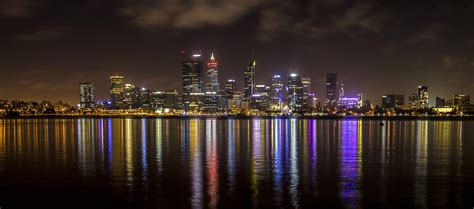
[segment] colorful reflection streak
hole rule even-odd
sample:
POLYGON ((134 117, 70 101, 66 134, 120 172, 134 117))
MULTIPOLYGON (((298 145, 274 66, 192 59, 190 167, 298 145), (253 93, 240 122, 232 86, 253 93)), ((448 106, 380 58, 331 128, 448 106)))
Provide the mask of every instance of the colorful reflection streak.
POLYGON ((384 121, 384 126, 379 125, 380 121, 351 120, 261 119, 214 119, 112 118, 81 118, 72 119, 0 119, 0 203, 2 208, 30 208, 27 202, 33 202, 41 208, 313 208, 459 208, 473 207, 474 151, 474 121, 384 121))
POLYGON ((361 176, 362 154, 362 130, 361 123, 356 120, 343 120, 341 123, 341 140, 340 151, 341 155, 340 160, 340 185, 341 195, 343 202, 347 208, 358 208, 359 203, 360 199, 360 180, 361 176))

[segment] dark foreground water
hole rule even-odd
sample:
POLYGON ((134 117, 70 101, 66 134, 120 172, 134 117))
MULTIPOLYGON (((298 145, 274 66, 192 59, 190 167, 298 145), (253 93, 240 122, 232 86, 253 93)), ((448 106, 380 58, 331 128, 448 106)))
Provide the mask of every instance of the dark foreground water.
POLYGON ((225 120, 201 119, 189 120, 166 119, 32 119, 0 120, 0 209, 18 208, 242 208, 472 208, 474 195, 474 121, 385 121, 385 126, 380 126, 378 121, 348 120, 300 120, 296 119, 240 120, 225 120))

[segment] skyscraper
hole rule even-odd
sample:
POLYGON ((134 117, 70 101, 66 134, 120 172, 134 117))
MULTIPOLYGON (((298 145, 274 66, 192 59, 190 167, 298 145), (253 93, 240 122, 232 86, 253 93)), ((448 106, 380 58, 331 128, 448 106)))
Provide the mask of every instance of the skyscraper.
POLYGON ((458 94, 453 96, 453 107, 457 110, 461 110, 462 108, 470 105, 470 96, 466 95, 460 95, 458 94))
POLYGON ((80 108, 83 109, 88 109, 94 108, 95 102, 95 87, 93 83, 89 83, 85 82, 84 83, 80 83, 80 108))
POLYGON ((263 85, 255 85, 255 89, 254 93, 251 98, 251 109, 261 111, 265 111, 269 109, 269 104, 270 92, 271 88, 269 86, 263 85))
POLYGON ((235 80, 233 79, 228 79, 225 85, 225 95, 227 99, 232 99, 234 95, 236 92, 237 84, 235 80))
POLYGON ((254 94, 255 90, 255 73, 256 63, 255 59, 253 59, 246 68, 244 72, 244 97, 246 100, 250 100, 251 96, 254 94))
POLYGON ((428 109, 429 107, 429 100, 428 87, 426 86, 418 86, 418 97, 419 101, 418 104, 420 109, 428 109))
POLYGON ((303 89, 303 108, 308 111, 310 111, 311 107, 311 105, 313 97, 309 97, 311 89, 311 78, 309 77, 303 77, 302 79, 301 77, 303 89))
POLYGON ((216 59, 214 57, 213 53, 211 53, 211 57, 209 61, 207 63, 207 69, 206 76, 205 91, 208 92, 218 92, 220 88, 219 89, 218 70, 218 63, 216 59))
POLYGON ((336 101, 338 97, 337 94, 337 74, 333 73, 330 73, 326 75, 326 104, 327 104, 331 106, 335 106, 336 105, 336 101))
POLYGON ((416 93, 412 93, 411 95, 410 93, 409 100, 409 108, 412 109, 417 109, 419 105, 417 104, 419 103, 418 94, 416 93))
POLYGON ((116 75, 110 77, 110 99, 111 107, 114 108, 122 108, 123 101, 124 95, 124 81, 123 83, 124 77, 122 76, 120 76, 116 74, 116 75))
POLYGON ((303 93, 304 93, 302 81, 300 77, 296 74, 290 74, 288 81, 288 102, 289 106, 293 113, 294 112, 300 112, 302 111, 303 101, 303 93))
POLYGON ((195 99, 199 99, 196 96, 203 93, 202 88, 203 83, 202 80, 202 76, 203 66, 202 61, 201 54, 192 54, 191 57, 183 57, 182 66, 182 98, 183 106, 187 111, 190 106, 194 106, 198 104, 190 104, 200 102, 195 99))
POLYGON ((282 76, 277 74, 273 76, 272 80, 271 93, 271 97, 270 102, 273 108, 279 110, 280 110, 283 108, 284 98, 284 93, 283 88, 284 90, 284 85, 282 80, 282 76))

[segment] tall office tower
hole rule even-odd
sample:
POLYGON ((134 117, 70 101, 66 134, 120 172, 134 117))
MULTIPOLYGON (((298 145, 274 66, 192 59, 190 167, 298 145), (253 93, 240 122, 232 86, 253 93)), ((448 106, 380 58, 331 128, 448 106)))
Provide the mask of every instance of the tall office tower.
POLYGON ((296 74, 290 74, 290 76, 288 80, 288 102, 290 109, 291 107, 292 112, 300 112, 302 111, 303 101, 303 95, 304 93, 302 81, 300 77, 296 74))
POLYGON ((138 93, 137 89, 134 84, 126 83, 125 83, 124 87, 123 100, 122 98, 123 104, 123 108, 133 108, 135 104, 138 100, 138 93))
POLYGON ((308 109, 310 105, 309 106, 310 101, 309 100, 309 96, 311 89, 311 78, 309 77, 303 77, 302 79, 301 77, 303 88, 303 107, 306 109, 308 109))
POLYGON ((80 83, 80 107, 81 109, 85 109, 89 108, 90 109, 94 108, 95 104, 95 87, 93 83, 89 83, 85 82, 84 83, 80 83))
POLYGON ((227 80, 227 81, 225 85, 225 93, 226 99, 232 99, 233 97, 236 92, 237 84, 235 80, 234 79, 231 79, 227 80))
POLYGON ((303 87, 303 91, 306 96, 308 95, 306 94, 309 94, 311 90, 311 78, 309 77, 305 77, 301 78, 301 79, 303 87))
POLYGON ((253 59, 246 68, 244 72, 244 97, 246 100, 250 100, 251 96, 254 94, 255 90, 255 73, 256 63, 255 59, 253 59))
POLYGON ((429 100, 428 87, 426 86, 418 86, 418 96, 419 102, 418 104, 420 109, 428 109, 429 107, 429 100))
POLYGON ((251 100, 251 109, 262 111, 265 111, 269 109, 269 101, 271 88, 270 86, 262 85, 255 85, 255 88, 254 95, 252 95, 251 100))
POLYGON ((202 79, 202 75, 203 67, 201 54, 194 53, 189 57, 184 56, 182 63, 182 100, 185 110, 188 110, 190 106, 194 106, 195 104, 190 104, 200 102, 195 99, 198 99, 197 95, 203 94, 202 87, 203 84, 202 79))
POLYGON ((209 61, 207 63, 207 69, 206 76, 205 91, 208 92, 217 92, 221 89, 219 88, 218 71, 218 63, 216 59, 214 57, 213 53, 211 53, 211 57, 209 61))
POLYGON ((409 100, 409 108, 412 109, 417 109, 419 105, 418 106, 419 102, 419 98, 417 93, 412 93, 411 95, 410 93, 409 100))
POLYGON ((272 79, 271 94, 271 104, 274 108, 279 110, 283 108, 284 98, 284 86, 281 75, 274 75, 272 79))
POLYGON ((470 105, 470 96, 466 95, 454 95, 453 98, 453 107, 457 110, 461 110, 462 108, 470 105))
POLYGON ((336 105, 336 101, 338 97, 337 94, 337 74, 333 73, 330 73, 326 75, 326 104, 327 104, 331 106, 335 106, 336 105))
POLYGON ((111 107, 114 108, 122 108, 123 101, 124 95, 124 81, 123 83, 124 77, 122 76, 120 76, 116 74, 116 75, 110 77, 110 99, 111 107))

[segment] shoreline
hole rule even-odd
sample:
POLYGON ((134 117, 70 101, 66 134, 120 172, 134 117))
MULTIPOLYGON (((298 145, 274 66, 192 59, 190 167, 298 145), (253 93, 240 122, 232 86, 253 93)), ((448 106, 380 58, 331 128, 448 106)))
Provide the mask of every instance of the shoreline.
POLYGON ((453 121, 462 120, 470 120, 474 121, 474 115, 462 116, 343 116, 331 115, 309 116, 238 116, 234 115, 230 116, 212 115, 189 115, 185 116, 167 115, 47 115, 44 114, 40 115, 24 115, 12 117, 0 117, 0 119, 7 119, 5 120, 14 119, 68 119, 95 118, 144 118, 151 119, 155 118, 166 119, 215 119, 223 120, 228 119, 310 119, 333 120, 348 120, 352 119, 375 120, 449 120, 453 121))

